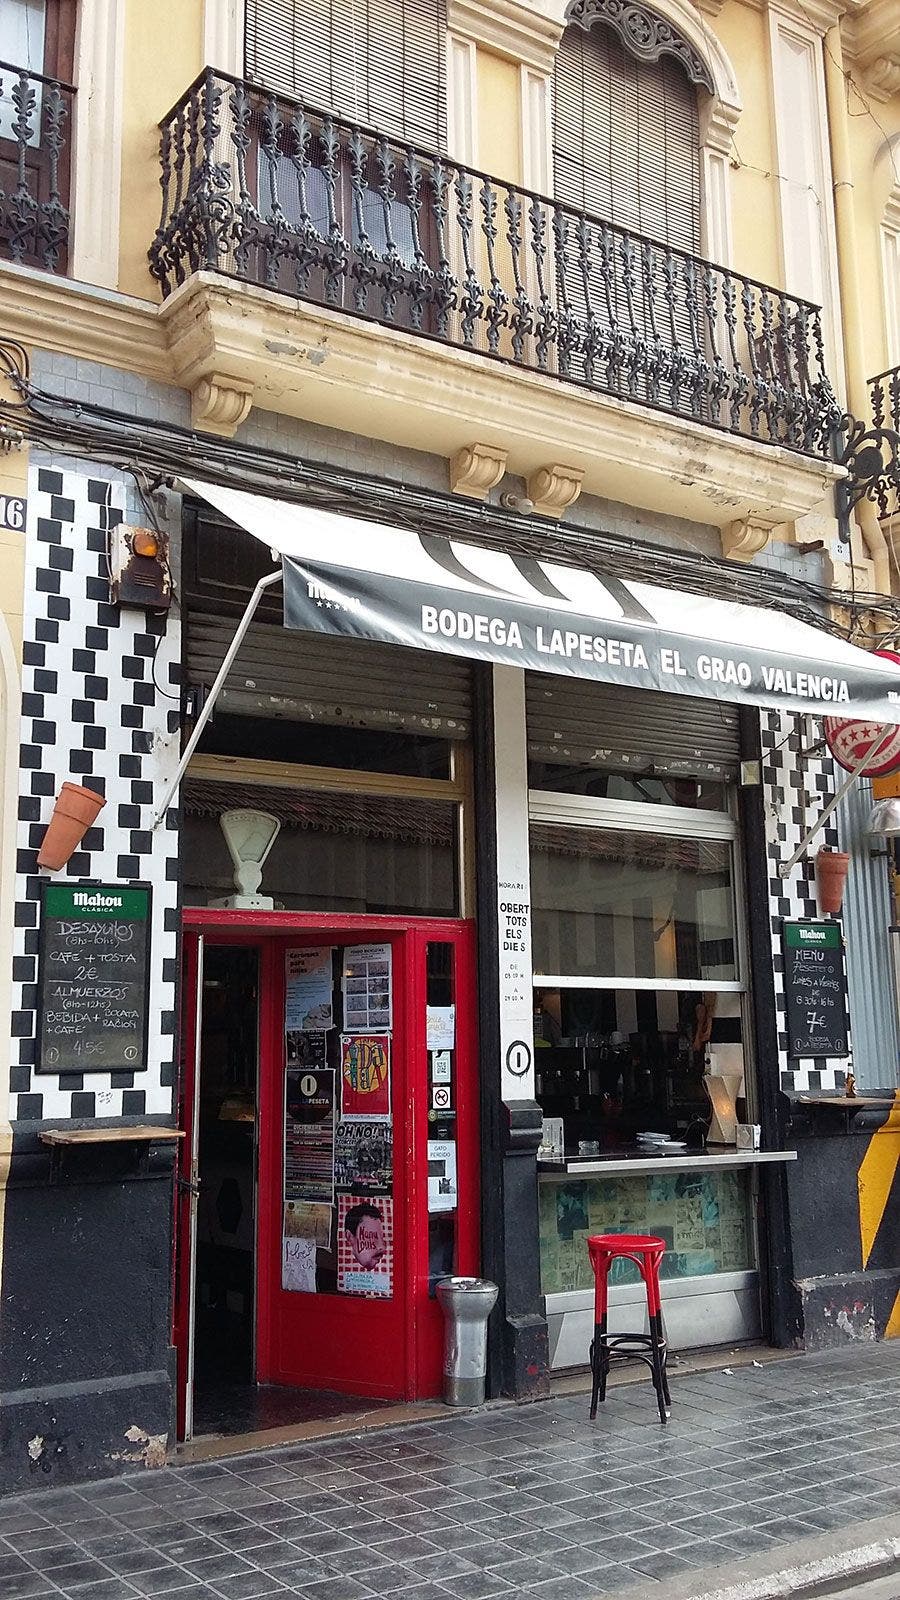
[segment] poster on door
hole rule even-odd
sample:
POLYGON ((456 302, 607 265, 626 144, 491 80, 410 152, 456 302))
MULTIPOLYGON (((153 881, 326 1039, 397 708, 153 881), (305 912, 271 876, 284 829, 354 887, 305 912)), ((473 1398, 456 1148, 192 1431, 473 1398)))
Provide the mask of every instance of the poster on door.
POLYGON ((316 1245, 314 1239, 283 1235, 282 1290, 288 1292, 316 1293, 316 1245))
POLYGON ((327 1034, 323 1032, 306 1032, 290 1030, 285 1035, 286 1059, 288 1066, 307 1067, 315 1069, 325 1066, 327 1061, 327 1034))
POLYGON ((388 1122, 391 1116, 390 1076, 391 1037, 389 1033, 346 1033, 341 1035, 341 1119, 373 1122, 388 1122))
POLYGON ((431 1214, 455 1210, 458 1202, 456 1143, 452 1140, 428 1140, 427 1147, 428 1209, 431 1214))
POLYGON ((288 1068, 285 1075, 284 1201, 297 1200, 331 1204, 334 1198, 334 1166, 335 1076, 333 1068, 302 1069, 288 1068))
POLYGON ((390 1123, 375 1123, 359 1120, 345 1121, 338 1123, 335 1136, 335 1188, 377 1193, 389 1192, 392 1186, 393 1169, 392 1150, 392 1127, 390 1123))
POLYGON ((286 971, 285 1031, 323 1032, 333 1026, 333 983, 332 968, 333 946, 291 949, 286 950, 286 971))
POLYGON ((390 1297, 392 1292, 393 1236, 393 1203, 391 1197, 342 1194, 338 1198, 337 1260, 337 1288, 342 1293, 390 1297))
POLYGON ((346 1031, 390 1030, 392 1024, 392 949, 389 943, 345 946, 342 973, 343 1020, 346 1031))

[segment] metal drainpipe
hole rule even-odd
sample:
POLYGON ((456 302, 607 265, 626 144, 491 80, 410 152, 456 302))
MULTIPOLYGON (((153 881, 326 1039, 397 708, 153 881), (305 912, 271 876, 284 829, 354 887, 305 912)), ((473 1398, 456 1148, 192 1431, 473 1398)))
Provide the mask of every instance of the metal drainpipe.
MULTIPOLYGON (((853 175, 850 153, 849 126, 840 24, 835 24, 824 35, 824 67, 834 199, 835 222, 848 405, 855 418, 871 420, 863 331, 863 316, 859 288, 853 175)), ((856 507, 856 517, 867 552, 872 562, 875 590, 882 594, 891 594, 890 564, 888 546, 873 503, 865 498, 856 507)))

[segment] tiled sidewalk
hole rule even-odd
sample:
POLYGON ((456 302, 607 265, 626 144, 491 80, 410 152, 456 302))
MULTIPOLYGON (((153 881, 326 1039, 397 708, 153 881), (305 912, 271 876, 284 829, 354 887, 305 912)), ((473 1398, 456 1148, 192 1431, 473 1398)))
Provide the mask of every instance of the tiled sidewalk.
POLYGON ((649 1383, 615 1387, 593 1427, 582 1394, 521 1408, 501 1407, 451 1420, 260 1453, 197 1466, 144 1472, 74 1490, 44 1490, 0 1503, 0 1595, 5 1600, 66 1596, 73 1600, 132 1600, 136 1596, 167 1596, 174 1600, 248 1600, 287 1593, 313 1600, 345 1600, 397 1593, 401 1600, 478 1600, 524 1595, 583 1600, 642 1582, 651 1596, 657 1581, 790 1544, 792 1540, 900 1512, 900 1342, 678 1378, 673 1373, 673 1416, 662 1429, 649 1383))

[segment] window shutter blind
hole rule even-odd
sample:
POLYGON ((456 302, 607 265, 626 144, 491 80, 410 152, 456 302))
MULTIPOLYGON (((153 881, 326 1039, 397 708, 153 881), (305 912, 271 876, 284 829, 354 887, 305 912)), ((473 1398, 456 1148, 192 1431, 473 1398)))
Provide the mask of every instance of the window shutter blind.
POLYGON ((700 250, 699 123, 696 93, 679 64, 666 56, 654 64, 637 61, 609 29, 597 24, 589 33, 577 26, 566 29, 557 57, 554 86, 553 130, 555 194, 558 200, 692 254, 700 250))
POLYGON ((328 110, 413 143, 444 150, 446 142, 446 75, 445 68, 446 0, 379 0, 377 9, 366 0, 247 0, 245 28, 245 71, 249 79, 275 91, 302 98, 317 109, 328 110))

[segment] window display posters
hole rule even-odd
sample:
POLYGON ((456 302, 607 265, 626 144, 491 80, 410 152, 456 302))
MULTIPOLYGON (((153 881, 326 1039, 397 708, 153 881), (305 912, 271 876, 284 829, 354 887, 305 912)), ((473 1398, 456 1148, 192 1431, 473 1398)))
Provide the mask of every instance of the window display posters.
POLYGON ((335 1076, 333 1068, 289 1068, 285 1075, 285 1118, 284 1199, 334 1203, 334 1148, 335 1076))
POLYGON ((329 1250, 331 1243, 331 1232, 333 1208, 331 1204, 295 1200, 285 1202, 283 1231, 284 1237, 312 1239, 318 1249, 329 1250))
POLYGON ((314 1239, 303 1237, 293 1237, 285 1235, 283 1239, 282 1290, 289 1292, 316 1293, 316 1244, 314 1239))
POLYGON ((426 1009, 426 1027, 427 1033, 426 1048, 430 1051, 443 1051, 452 1050, 455 1046, 455 1005, 436 1006, 428 1005, 426 1009))
POLYGON ((428 1198, 428 1213, 437 1213, 456 1210, 457 1204, 457 1176, 456 1143, 452 1140, 429 1140, 427 1144, 428 1198))
POLYGON ((337 1278, 338 1292, 389 1297, 392 1293, 393 1231, 393 1200, 387 1196, 360 1197, 341 1193, 338 1197, 337 1278))
POLYGON ((339 1122, 335 1137, 335 1188, 371 1192, 389 1192, 392 1186, 392 1127, 390 1123, 374 1123, 357 1120, 339 1122))
POLYGON ((441 1049, 432 1053, 431 1060, 431 1076, 433 1084, 451 1084, 451 1053, 449 1049, 445 1050, 441 1049))
POLYGON ((341 1035, 341 1119, 374 1122, 388 1122, 391 1115, 390 1082, 390 1064, 391 1036, 386 1033, 346 1033, 341 1035))
POLYGON ((342 974, 342 989, 344 1013, 344 1027, 348 1032, 354 1029, 362 1031, 392 1028, 392 949, 389 943, 351 946, 345 947, 342 974))
POLYGON ((285 1034, 286 1058, 288 1066, 299 1066, 316 1068, 325 1066, 327 1061, 327 1035, 323 1032, 305 1032, 290 1030, 285 1034))
POLYGON ((333 987, 332 966, 333 946, 324 947, 289 949, 286 953, 286 975, 285 1030, 307 1032, 328 1030, 333 1024, 333 987))

